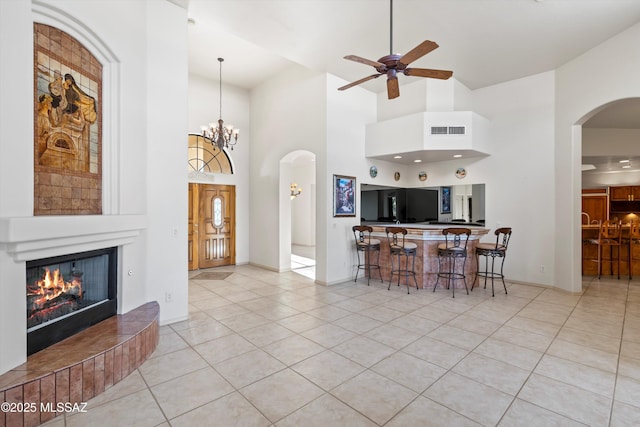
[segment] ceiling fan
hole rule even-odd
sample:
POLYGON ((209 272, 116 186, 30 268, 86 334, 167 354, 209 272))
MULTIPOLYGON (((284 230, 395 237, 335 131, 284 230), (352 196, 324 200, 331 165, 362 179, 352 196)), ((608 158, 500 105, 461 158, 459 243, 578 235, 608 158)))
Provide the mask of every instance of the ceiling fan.
POLYGON ((438 44, 429 40, 424 41, 404 55, 397 54, 393 54, 393 0, 390 0, 390 54, 374 61, 354 55, 348 55, 343 58, 374 67, 377 73, 366 77, 338 88, 338 90, 345 90, 365 82, 379 77, 385 73, 387 76, 387 87, 388 99, 393 99, 399 97, 399 87, 397 74, 401 72, 408 76, 412 76, 434 78, 446 80, 452 76, 453 71, 418 68, 407 68, 409 64, 437 48, 438 44))

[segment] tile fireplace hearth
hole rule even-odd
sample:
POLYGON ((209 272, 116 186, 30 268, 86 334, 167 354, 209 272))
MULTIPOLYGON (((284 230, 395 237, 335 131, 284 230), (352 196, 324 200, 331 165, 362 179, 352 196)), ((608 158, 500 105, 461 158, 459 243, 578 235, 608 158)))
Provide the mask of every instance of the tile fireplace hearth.
POLYGON ((0 426, 35 426, 54 418, 58 413, 54 411, 41 411, 40 408, 55 408, 59 403, 72 404, 84 402, 101 393, 120 381, 140 366, 156 349, 159 337, 158 333, 159 306, 157 302, 150 302, 122 315, 113 316, 41 351, 28 357, 27 362, 0 376, 0 401, 16 404, 32 404, 36 411, 30 412, 0 412, 0 426))

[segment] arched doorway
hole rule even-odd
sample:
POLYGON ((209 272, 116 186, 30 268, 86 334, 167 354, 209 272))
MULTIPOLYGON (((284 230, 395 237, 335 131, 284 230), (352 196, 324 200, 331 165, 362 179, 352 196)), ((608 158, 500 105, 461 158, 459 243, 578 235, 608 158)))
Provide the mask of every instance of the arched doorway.
MULTIPOLYGON (((627 98, 610 102, 594 109, 583 117, 581 133, 581 154, 582 166, 581 181, 582 199, 581 222, 595 222, 616 217, 626 222, 633 213, 620 210, 618 204, 612 208, 610 189, 623 187, 640 185, 640 144, 636 143, 640 136, 640 98, 627 98), (597 203, 606 204, 598 209, 589 208, 597 203)), ((584 277, 594 275, 595 267, 583 260, 584 277)), ((590 258, 580 250, 583 258, 590 258)))
POLYGON ((315 280, 316 212, 316 182, 315 153, 303 150, 297 150, 284 156, 280 162, 280 183, 279 181, 281 208, 280 216, 281 238, 280 245, 281 265, 286 264, 292 271, 315 280))

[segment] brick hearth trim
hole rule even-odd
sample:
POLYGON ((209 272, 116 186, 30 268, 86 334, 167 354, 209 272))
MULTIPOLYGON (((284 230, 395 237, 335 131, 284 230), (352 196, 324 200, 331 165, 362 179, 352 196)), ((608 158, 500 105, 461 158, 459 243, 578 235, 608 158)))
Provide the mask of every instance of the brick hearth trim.
POLYGON ((141 365, 156 349, 159 339, 159 306, 157 302, 150 302, 122 315, 116 315, 58 343, 28 357, 27 362, 0 376, 0 402, 14 404, 14 409, 26 404, 36 411, 24 412, 14 412, 0 411, 0 427, 36 426, 54 418, 62 412, 40 412, 41 408, 55 408, 59 404, 80 404, 98 395, 123 379, 141 365))

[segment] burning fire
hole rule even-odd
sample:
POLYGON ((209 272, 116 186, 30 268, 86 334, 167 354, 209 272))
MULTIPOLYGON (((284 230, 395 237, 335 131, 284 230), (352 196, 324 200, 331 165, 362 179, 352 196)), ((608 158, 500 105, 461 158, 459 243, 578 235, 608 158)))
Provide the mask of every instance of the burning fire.
POLYGON ((78 297, 82 297, 82 283, 80 278, 74 276, 71 282, 67 282, 66 283, 58 268, 53 273, 46 267, 43 279, 37 281, 35 284, 36 289, 32 289, 31 295, 40 295, 41 297, 35 300, 34 303, 39 304, 43 304, 47 301, 54 299, 63 294, 74 295, 78 297))

